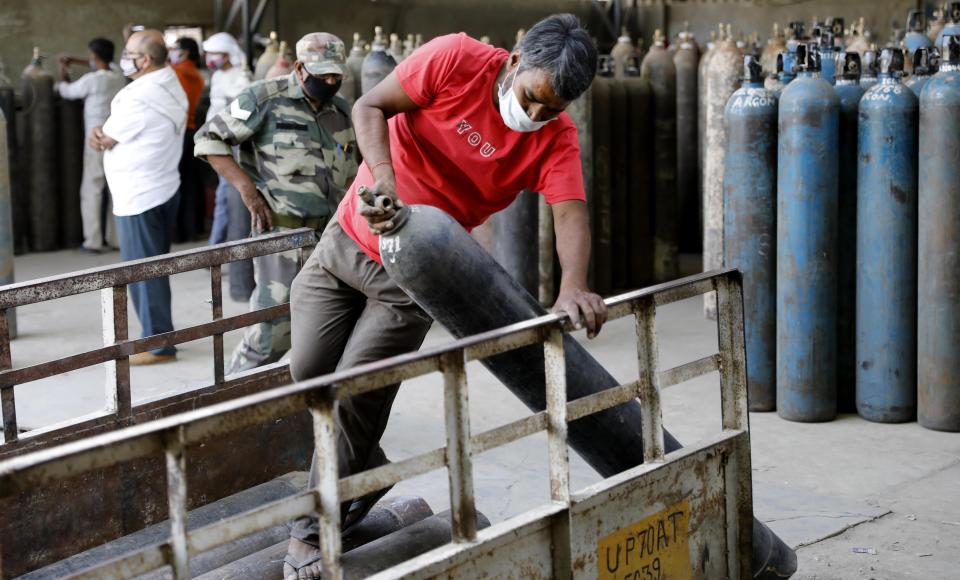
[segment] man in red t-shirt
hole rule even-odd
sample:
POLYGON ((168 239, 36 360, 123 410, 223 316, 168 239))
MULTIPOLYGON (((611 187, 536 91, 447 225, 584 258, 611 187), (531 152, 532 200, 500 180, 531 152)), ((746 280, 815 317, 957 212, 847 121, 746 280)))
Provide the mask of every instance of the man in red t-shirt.
MULTIPOLYGON (((360 185, 393 198, 398 208, 406 204, 432 205, 444 210, 468 230, 480 225, 492 214, 508 206, 522 189, 540 191, 552 208, 559 257, 563 272, 556 310, 568 314, 576 327, 585 324, 590 337, 595 336, 607 317, 603 300, 587 288, 590 237, 576 127, 563 110, 589 87, 596 73, 597 53, 589 37, 575 16, 565 14, 548 17, 531 28, 513 53, 483 44, 461 33, 435 38, 408 57, 386 79, 355 103, 353 118, 358 144, 365 161, 335 216, 291 288, 291 374, 297 381, 418 349, 432 321, 391 279, 381 264, 377 236, 392 229, 395 212, 369 206, 356 194, 360 185)), ((340 477, 382 465, 388 462, 379 444, 398 385, 353 398, 339 405, 338 457, 340 477)), ((317 519, 305 516, 294 522, 284 578, 320 578, 317 519)), ((386 490, 343 504, 341 513, 344 532, 365 515, 386 490)), ((310 486, 316 483, 313 469, 310 486)))

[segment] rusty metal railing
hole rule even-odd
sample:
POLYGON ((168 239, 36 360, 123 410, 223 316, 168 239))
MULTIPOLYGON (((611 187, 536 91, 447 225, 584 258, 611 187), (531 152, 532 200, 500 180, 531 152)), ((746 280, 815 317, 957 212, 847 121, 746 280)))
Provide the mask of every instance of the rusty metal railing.
MULTIPOLYGON (((665 461, 660 398, 661 389, 713 371, 720 372, 723 436, 726 440, 744 435, 748 429, 742 301, 739 271, 729 270, 707 273, 606 299, 610 319, 633 316, 637 327, 638 380, 569 402, 566 398, 563 332, 571 330, 568 319, 552 314, 460 340, 421 352, 398 356, 193 411, 17 457, 0 462, 0 498, 130 460, 160 453, 166 456, 170 538, 77 574, 78 578, 133 577, 169 564, 176 578, 189 578, 188 557, 316 510, 320 515, 320 544, 327 578, 341 579, 340 503, 444 467, 448 472, 454 540, 444 557, 454 557, 458 549, 466 550, 476 538, 472 456, 543 431, 547 431, 551 503, 526 513, 554 514, 570 507, 567 423, 639 398, 644 412, 642 438, 649 470, 665 461), (243 428, 305 410, 311 412, 319 463, 317 487, 190 532, 186 526, 186 449, 212 438, 226 436, 243 428), (339 401, 436 371, 443 375, 446 437, 445 447, 339 479, 336 451, 335 409, 339 401), (465 363, 534 344, 543 344, 546 386, 546 410, 481 433, 470 433, 465 363), (718 293, 719 353, 659 372, 655 325, 656 307, 713 291, 718 293)), ((732 503, 725 512, 733 544, 749 545, 749 466, 749 459, 740 463, 735 476, 747 484, 732 501, 744 503, 747 512, 732 503)), ((749 549, 746 555, 731 556, 729 578, 749 574, 749 549)), ((565 552, 561 541, 557 554, 565 552)), ((570 568, 559 559, 556 565, 570 568)))
POLYGON ((214 381, 208 388, 216 389, 225 383, 223 333, 288 314, 290 305, 283 304, 230 317, 223 318, 221 264, 285 251, 298 250, 300 266, 316 241, 311 228, 269 234, 252 239, 231 242, 71 273, 17 283, 0 287, 0 408, 2 412, 3 438, 0 450, 8 450, 31 438, 32 432, 22 439, 18 427, 14 386, 105 363, 107 369, 105 410, 92 418, 86 417, 38 430, 46 435, 111 423, 127 425, 134 410, 131 394, 129 357, 134 354, 213 336, 213 359, 214 381), (13 369, 9 331, 5 314, 7 309, 94 291, 101 291, 103 347, 39 364, 13 369), (135 282, 201 269, 210 268, 212 321, 161 334, 137 339, 128 339, 127 285, 135 282))

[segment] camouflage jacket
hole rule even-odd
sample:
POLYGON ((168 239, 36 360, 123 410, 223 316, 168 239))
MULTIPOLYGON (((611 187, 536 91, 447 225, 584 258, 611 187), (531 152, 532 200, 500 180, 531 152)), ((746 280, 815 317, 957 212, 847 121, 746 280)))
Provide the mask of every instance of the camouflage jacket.
POLYGON ((251 85, 223 110, 196 132, 194 154, 201 158, 211 155, 232 155, 232 146, 239 146, 239 162, 264 196, 271 209, 278 214, 300 217, 324 217, 331 214, 357 172, 359 155, 347 105, 339 96, 319 111, 306 97, 294 74, 260 81, 251 85))

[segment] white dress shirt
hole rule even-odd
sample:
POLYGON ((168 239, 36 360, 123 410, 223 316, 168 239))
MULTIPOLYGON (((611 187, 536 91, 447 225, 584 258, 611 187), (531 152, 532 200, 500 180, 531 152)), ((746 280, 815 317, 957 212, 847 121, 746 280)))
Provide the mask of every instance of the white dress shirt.
POLYGON ((179 167, 188 108, 187 98, 173 69, 165 67, 136 79, 120 91, 112 101, 110 115, 103 127, 103 132, 118 143, 104 153, 104 169, 113 200, 113 211, 116 216, 136 215, 163 204, 176 194, 180 185, 179 167))
POLYGON ((210 105, 206 117, 206 122, 221 111, 252 83, 252 78, 249 72, 239 66, 233 66, 227 70, 218 70, 213 73, 210 83, 210 105))
POLYGON ((85 74, 73 82, 59 82, 54 86, 62 98, 70 100, 84 99, 84 120, 86 131, 102 125, 110 115, 110 104, 114 97, 125 86, 125 80, 121 74, 111 69, 101 69, 85 74))

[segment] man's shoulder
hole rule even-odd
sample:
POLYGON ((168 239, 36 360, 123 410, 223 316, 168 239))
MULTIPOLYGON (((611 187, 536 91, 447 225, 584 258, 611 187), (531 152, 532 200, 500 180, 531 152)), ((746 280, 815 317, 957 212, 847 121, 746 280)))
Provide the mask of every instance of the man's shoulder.
POLYGON ((242 94, 247 94, 258 106, 273 99, 286 97, 289 86, 289 76, 280 76, 275 78, 259 80, 254 82, 246 88, 242 94))

